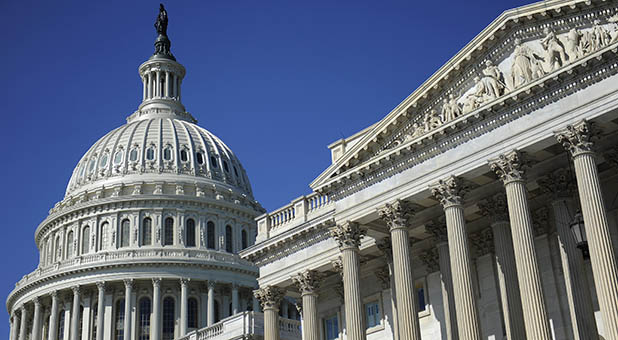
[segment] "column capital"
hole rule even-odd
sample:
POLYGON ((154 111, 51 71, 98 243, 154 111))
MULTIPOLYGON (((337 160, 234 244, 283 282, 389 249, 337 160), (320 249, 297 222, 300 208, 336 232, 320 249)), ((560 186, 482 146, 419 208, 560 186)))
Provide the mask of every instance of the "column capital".
POLYGON ((58 293, 57 290, 54 290, 49 293, 49 294, 53 301, 55 298, 57 301, 58 297, 58 293))
POLYGON ((576 188, 576 184, 573 180, 573 176, 566 168, 558 168, 558 169, 538 179, 537 183, 543 192, 549 194, 554 200, 574 197, 573 196, 576 188))
POLYGON ((316 294, 321 282, 324 277, 323 273, 313 270, 307 270, 292 277, 292 281, 300 290, 302 295, 309 294, 316 294))
POLYGON ((253 291, 255 297, 259 300, 263 310, 270 309, 278 309, 280 303, 283 298, 284 294, 284 290, 282 288, 275 286, 269 286, 262 288, 253 291))
POLYGON ((123 280, 125 287, 125 288, 130 289, 132 289, 134 284, 134 280, 132 279, 125 279, 123 280))
POLYGON ((152 278, 153 287, 160 287, 162 279, 160 278, 152 278))
POLYGON ((99 281, 95 283, 97 284, 96 285, 99 291, 104 291, 105 289, 105 282, 103 281, 99 281))
POLYGON ((462 178, 455 176, 450 176, 440 180, 429 187, 431 191, 433 196, 439 201, 443 208, 447 208, 451 206, 457 205, 461 205, 463 202, 463 195, 467 192, 467 188, 463 184, 462 178))
POLYGON ((420 254, 420 258, 427 268, 427 273, 432 273, 438 271, 439 271, 439 256, 438 252, 436 248, 429 248, 422 253, 420 254))
POLYGON ((492 223, 503 222, 508 222, 509 220, 507 199, 505 193, 498 193, 496 194, 481 200, 477 204, 477 205, 482 215, 488 217, 492 223))
POLYGON ((190 278, 180 278, 180 283, 181 287, 184 286, 186 287, 188 284, 190 280, 190 278))
POLYGON ((339 257, 336 259, 331 261, 331 264, 334 270, 342 277, 343 275, 343 262, 341 257, 339 257))
POLYGON ((377 209, 380 218, 386 223, 390 230, 405 228, 408 228, 410 219, 412 218, 418 208, 413 205, 409 202, 401 200, 397 200, 392 203, 388 203, 381 207, 377 209))
POLYGON ((469 237, 472 249, 478 257, 491 253, 495 253, 493 234, 491 228, 486 228, 479 231, 470 234, 469 237))
POLYGON ((425 225, 425 229, 435 240, 436 244, 447 243, 448 241, 448 237, 447 232, 446 223, 444 218, 439 218, 439 219, 432 221, 427 222, 425 225))
POLYGON ((499 178, 505 185, 515 181, 525 181, 525 173, 524 169, 528 166, 525 154, 520 151, 514 150, 500 155, 499 154, 498 158, 492 159, 488 162, 490 168, 499 178))
POLYGON ((388 262, 392 262, 393 258, 392 245, 393 244, 389 236, 385 237, 381 240, 376 243, 377 248, 382 252, 388 262))
POLYGON ((360 245, 361 240, 366 234, 366 229, 361 227, 358 223, 349 221, 342 224, 338 224, 330 229, 331 238, 332 237, 336 240, 339 246, 340 250, 354 248, 358 249, 360 245))
POLYGON ((211 288, 214 289, 216 288, 217 282, 213 280, 208 280, 207 283, 206 282, 208 288, 211 289, 211 288))
POLYGON ((574 157, 587 153, 592 153, 594 146, 593 139, 597 136, 599 131, 592 123, 585 120, 579 122, 572 125, 568 125, 563 129, 555 132, 555 136, 558 142, 574 157))
POLYGON ((234 290, 238 290, 240 287, 240 285, 238 283, 234 282, 230 284, 233 291, 234 290))
POLYGON ((74 295, 79 295, 80 293, 80 286, 78 285, 74 286, 72 286, 71 289, 72 290, 74 295))
POLYGON ((36 298, 35 296, 32 300, 32 301, 35 306, 36 307, 40 307, 41 303, 39 297, 37 296, 36 298))

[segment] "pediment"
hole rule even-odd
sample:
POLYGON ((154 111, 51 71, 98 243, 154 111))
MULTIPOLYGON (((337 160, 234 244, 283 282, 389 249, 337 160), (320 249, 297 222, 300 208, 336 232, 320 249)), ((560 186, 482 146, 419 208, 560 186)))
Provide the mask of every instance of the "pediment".
POLYGON ((545 1, 506 11, 493 22, 385 117, 377 123, 357 142, 309 185, 314 191, 334 193, 337 187, 345 186, 359 177, 374 176, 383 168, 380 164, 396 162, 400 155, 423 151, 422 157, 428 156, 424 146, 448 135, 461 136, 465 128, 474 129, 474 123, 484 119, 492 119, 492 115, 505 111, 513 113, 523 110, 529 110, 549 100, 548 96, 561 96, 566 91, 558 89, 567 80, 581 75, 605 60, 615 58, 618 45, 618 1, 574 1, 554 0, 545 1))

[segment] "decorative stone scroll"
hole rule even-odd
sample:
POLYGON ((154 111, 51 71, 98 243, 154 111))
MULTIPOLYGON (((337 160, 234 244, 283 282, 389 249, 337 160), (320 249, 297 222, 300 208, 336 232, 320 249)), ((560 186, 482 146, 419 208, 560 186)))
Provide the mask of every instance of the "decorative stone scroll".
POLYGON ((341 277, 343 277, 343 264, 342 259, 343 258, 339 257, 338 258, 330 262, 333 268, 340 276, 341 277))
POLYGON ((599 133, 598 129, 590 122, 584 120, 572 125, 568 125, 565 129, 556 132, 556 136, 557 140, 565 149, 569 151, 572 156, 575 157, 581 154, 593 152, 593 139, 597 137, 599 133))
POLYGON ((398 228, 407 228, 410 220, 413 216, 417 209, 410 203, 406 201, 401 200, 397 200, 394 202, 386 205, 378 209, 379 218, 385 221, 390 230, 398 228))
POLYGON ((505 184, 515 181, 523 181, 525 178, 524 173, 524 169, 528 164, 525 158, 525 153, 516 150, 500 155, 497 159, 489 160, 489 165, 491 169, 503 182, 505 184))
POLYGON ((445 179, 441 179, 436 183, 430 186, 431 191, 433 196, 437 199, 444 208, 454 205, 461 205, 463 201, 463 195, 468 191, 460 177, 452 176, 445 179))
POLYGON ((359 248, 361 240, 366 234, 366 229, 361 227, 358 223, 354 222, 345 222, 345 223, 336 225, 336 226, 330 229, 331 238, 332 237, 336 240, 338 244, 340 249, 353 248, 359 248))
POLYGON ((278 309, 282 299, 284 295, 284 291, 282 288, 275 286, 269 286, 255 290, 254 291, 254 295, 259 301, 261 305, 263 310, 270 309, 278 309))
POLYGON ((307 270, 292 277, 292 282, 298 287, 302 294, 316 294, 321 282, 324 277, 323 273, 313 270, 307 270))

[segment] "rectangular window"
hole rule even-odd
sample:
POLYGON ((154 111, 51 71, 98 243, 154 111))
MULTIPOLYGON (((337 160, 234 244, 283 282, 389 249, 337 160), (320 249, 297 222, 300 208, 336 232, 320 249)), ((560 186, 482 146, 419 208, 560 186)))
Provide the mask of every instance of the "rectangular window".
POLYGON ((334 315, 324 319, 325 340, 331 340, 338 339, 339 335, 338 324, 338 319, 337 315, 334 315))
POLYGON ((365 306, 366 320, 367 328, 369 328, 380 325, 381 321, 381 313, 378 301, 371 301, 373 302, 366 303, 365 306))

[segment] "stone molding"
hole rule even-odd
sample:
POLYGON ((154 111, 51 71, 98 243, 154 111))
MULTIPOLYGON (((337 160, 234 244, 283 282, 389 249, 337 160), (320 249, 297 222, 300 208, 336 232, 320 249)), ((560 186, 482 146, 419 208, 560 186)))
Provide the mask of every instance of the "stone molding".
POLYGON ((514 150, 513 151, 499 155, 498 158, 489 160, 488 163, 490 168, 505 185, 515 181, 525 181, 525 169, 528 165, 526 154, 520 151, 514 150))
POLYGON ((263 310, 270 309, 279 309, 279 305, 284 296, 285 291, 281 288, 276 286, 270 286, 254 290, 254 296, 259 300, 263 310))
POLYGON ((323 273, 313 270, 305 270, 291 278, 293 283, 298 287, 301 292, 301 295, 312 294, 317 294, 317 291, 324 277, 323 273))
POLYGON ((461 178, 456 176, 450 176, 446 178, 438 180, 438 182, 430 185, 430 189, 432 194, 439 202, 445 209, 451 206, 459 205, 463 205, 463 196, 467 193, 468 189, 464 186, 461 178))
POLYGON ((501 192, 481 200, 477 203, 480 213, 490 219, 491 223, 504 222, 509 223, 508 206, 507 199, 505 193, 501 192))
POLYGON ((359 223, 347 221, 346 223, 338 224, 334 227, 330 229, 330 234, 332 238, 334 238, 338 245, 341 250, 348 249, 356 249, 360 246, 361 240, 366 234, 367 230, 365 228, 361 227, 359 223))
POLYGON ((594 145, 593 140, 600 134, 598 128, 590 122, 584 120, 572 125, 568 125, 563 129, 555 132, 557 141, 570 153, 572 157, 576 157, 579 155, 594 152, 594 145))
POLYGON ((397 200, 392 203, 387 203, 382 207, 378 209, 378 214, 380 218, 385 222, 390 230, 404 228, 404 229, 409 227, 411 218, 413 217, 417 210, 412 204, 406 201, 401 200, 397 200))
POLYGON ((543 193, 548 194, 553 199, 561 199, 570 198, 574 196, 576 189, 575 174, 564 168, 559 168, 554 171, 538 179, 537 182, 543 193))

